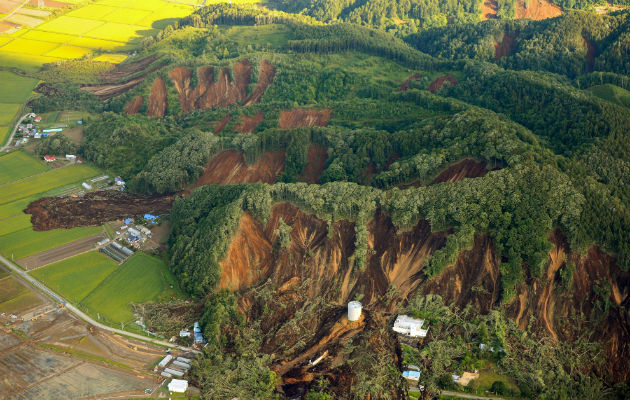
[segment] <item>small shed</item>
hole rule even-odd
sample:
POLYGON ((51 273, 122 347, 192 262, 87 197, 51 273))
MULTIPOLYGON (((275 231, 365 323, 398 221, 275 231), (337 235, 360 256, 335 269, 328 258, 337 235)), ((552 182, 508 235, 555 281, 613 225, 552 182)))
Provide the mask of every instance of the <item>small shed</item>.
POLYGON ((90 190, 92 189, 92 185, 88 184, 87 182, 83 182, 82 185, 86 190, 90 190))

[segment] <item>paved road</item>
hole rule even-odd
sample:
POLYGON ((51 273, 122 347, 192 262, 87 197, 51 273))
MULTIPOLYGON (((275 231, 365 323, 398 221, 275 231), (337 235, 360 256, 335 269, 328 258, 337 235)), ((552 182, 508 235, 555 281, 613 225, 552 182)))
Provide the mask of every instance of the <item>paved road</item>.
POLYGON ((19 126, 25 118, 26 119, 30 114, 31 113, 26 113, 28 114, 23 115, 20 119, 16 124, 6 144, 1 148, 0 147, 0 151, 4 151, 11 147, 12 146, 10 146, 13 140, 15 133, 16 133, 19 126))
POLYGON ((61 303, 71 312, 88 323, 100 329, 112 332, 120 335, 129 337, 165 347, 174 348, 187 352, 199 353, 198 350, 191 348, 177 345, 168 342, 150 338, 137 334, 110 327, 96 321, 71 304, 67 302, 61 297, 7 259, 1 256, 0 257, 0 262, 1 262, 16 273, 22 278, 38 289, 46 294, 50 297, 57 303, 61 303))

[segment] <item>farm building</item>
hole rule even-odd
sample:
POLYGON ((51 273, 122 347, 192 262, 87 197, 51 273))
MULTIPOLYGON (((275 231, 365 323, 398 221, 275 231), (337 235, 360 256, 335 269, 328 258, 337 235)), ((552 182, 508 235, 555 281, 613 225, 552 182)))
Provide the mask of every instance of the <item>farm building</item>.
POLYGON ((65 154, 67 155, 65 156, 67 160, 74 160, 76 159, 76 155, 69 154, 65 154))
POLYGON ((181 337, 190 337, 191 335, 190 331, 186 330, 180 330, 179 335, 181 337))
POLYGON ((166 367, 166 366, 173 358, 173 356, 169 354, 162 359, 158 365, 158 366, 162 368, 166 367))
POLYGON ((86 190, 91 190, 92 188, 92 186, 86 182, 83 182, 82 185, 86 190))
POLYGON ((194 330, 194 342, 197 344, 204 344, 207 342, 206 341, 201 332, 201 330, 198 322, 195 322, 193 332, 194 330))
POLYGON ((171 392, 181 393, 185 393, 188 387, 188 381, 184 380, 177 379, 173 379, 168 385, 168 390, 171 392))
POLYGON ((409 380, 415 381, 419 381, 420 376, 420 372, 419 371, 411 370, 404 370, 402 376, 403 374, 403 377, 409 380))
POLYGON ((156 221, 158 217, 147 213, 146 215, 145 213, 143 218, 147 220, 153 222, 151 223, 156 223, 156 221))
POLYGON ((45 161, 48 162, 53 162, 57 159, 56 158, 55 156, 45 155, 44 158, 45 161))
POLYGON ((423 323, 424 325, 424 320, 412 318, 406 315, 398 315, 393 326, 393 330, 398 333, 408 336, 415 337, 426 337, 428 329, 422 329, 423 323))

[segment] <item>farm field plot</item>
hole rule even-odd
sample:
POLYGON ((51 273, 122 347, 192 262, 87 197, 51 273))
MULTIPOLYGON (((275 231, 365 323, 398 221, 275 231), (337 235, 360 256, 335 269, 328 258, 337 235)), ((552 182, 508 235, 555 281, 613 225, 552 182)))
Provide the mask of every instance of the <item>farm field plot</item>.
POLYGON ((29 203, 37 199, 40 195, 35 195, 4 204, 0 206, 0 221, 6 218, 12 217, 22 213, 22 211, 26 208, 29 203))
POLYGON ((41 303, 41 299, 29 289, 23 285, 13 277, 5 274, 0 280, 0 312, 5 312, 10 313, 25 310, 36 306, 41 303))
POLYGON ((12 128, 11 128, 8 126, 0 126, 0 145, 3 146, 5 145, 7 141, 12 128))
POLYGON ((149 34, 153 35, 159 31, 156 29, 148 29, 143 26, 123 24, 111 22, 109 22, 89 32, 88 36, 95 37, 101 39, 109 40, 113 41, 126 42, 139 39, 143 36, 149 34))
POLYGON ((21 106, 20 104, 4 103, 0 103, 0 126, 8 126, 13 120, 13 119, 19 110, 21 106))
POLYGON ((101 253, 93 251, 78 255, 33 271, 32 275, 72 302, 79 302, 93 290, 108 276, 119 266, 117 264, 101 253))
POLYGON ((29 256, 73 241, 86 236, 96 235, 102 231, 102 227, 85 227, 69 229, 58 229, 41 232, 33 231, 31 226, 26 228, 6 235, 0 236, 0 253, 9 258, 17 259, 29 256))
POLYGON ((59 58, 31 55, 18 53, 6 52, 3 51, 3 47, 0 47, 0 66, 6 67, 17 68, 29 72, 34 72, 40 69, 43 64, 61 60, 59 58))
POLYGON ((115 7, 99 4, 92 4, 87 6, 74 10, 65 15, 78 18, 83 18, 87 19, 98 20, 104 19, 104 17, 118 9, 115 7))
POLYGON ((0 194, 0 204, 3 204, 24 198, 38 193, 42 193, 57 187, 75 182, 98 175, 100 171, 84 164, 82 165, 73 165, 58 169, 52 170, 46 173, 27 178, 17 182, 10 183, 2 187, 0 194))
POLYGON ((170 284, 176 288, 173 277, 163 261, 155 257, 142 253, 137 253, 119 267, 92 292, 80 302, 81 306, 94 316, 98 312, 105 322, 112 323, 129 322, 133 319, 132 310, 130 304, 151 301, 165 300, 172 296, 177 297, 181 294, 175 289, 171 289, 170 284))
POLYGON ((59 43, 64 43, 69 41, 75 38, 75 36, 65 34, 48 32, 44 32, 36 30, 30 30, 20 37, 26 39, 37 40, 46 42, 59 43))
POLYGON ((63 45, 56 48, 45 54, 48 56, 63 58, 79 58, 84 56, 90 53, 92 50, 75 46, 63 45))
POLYGON ((27 39, 18 38, 4 45, 1 49, 6 52, 18 53, 30 55, 42 55, 58 46, 58 43, 53 43, 27 39))
POLYGON ((99 56, 94 58, 95 61, 107 62, 115 64, 123 62, 128 56, 124 54, 103 54, 99 56))
POLYGON ((31 94, 31 92, 37 83, 36 79, 20 76, 7 71, 0 71, 0 103, 15 103, 22 104, 28 99, 31 94))
POLYGON ((31 227, 30 216, 22 214, 20 215, 16 215, 2 220, 0 224, 0 237, 23 229, 31 227))
POLYGON ((82 35, 104 24, 104 22, 96 20, 72 17, 64 15, 39 26, 37 30, 51 32, 73 35, 82 35))
POLYGON ((51 169, 47 165, 22 151, 16 151, 0 157, 0 185, 11 182, 49 170, 51 169))

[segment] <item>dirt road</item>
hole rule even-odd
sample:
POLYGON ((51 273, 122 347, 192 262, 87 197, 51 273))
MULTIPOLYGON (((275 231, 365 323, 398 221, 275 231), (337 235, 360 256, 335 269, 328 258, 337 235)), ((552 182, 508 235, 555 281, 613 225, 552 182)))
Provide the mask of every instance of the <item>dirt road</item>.
POLYGON ((25 118, 26 119, 30 114, 31 113, 27 113, 20 118, 14 127, 14 128, 8 140, 5 145, 1 148, 0 147, 0 151, 4 151, 9 149, 11 147, 10 145, 19 126, 25 118))

